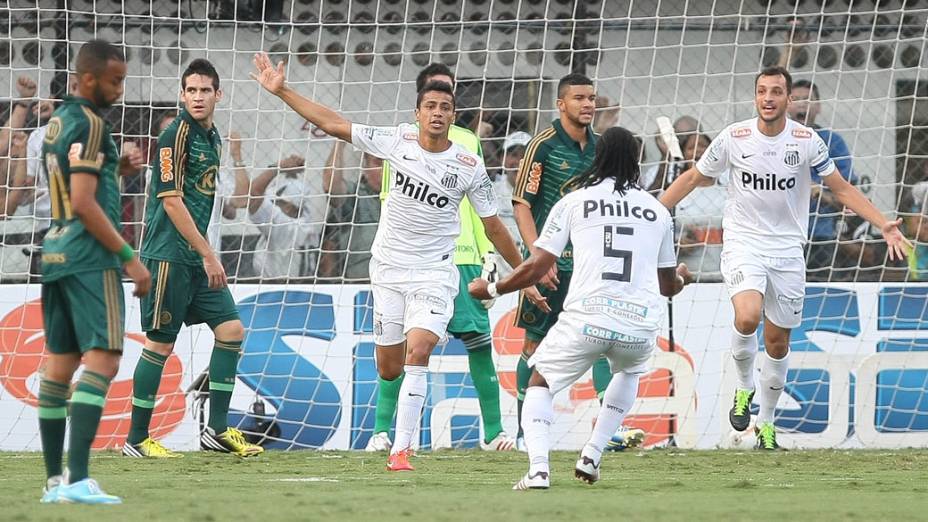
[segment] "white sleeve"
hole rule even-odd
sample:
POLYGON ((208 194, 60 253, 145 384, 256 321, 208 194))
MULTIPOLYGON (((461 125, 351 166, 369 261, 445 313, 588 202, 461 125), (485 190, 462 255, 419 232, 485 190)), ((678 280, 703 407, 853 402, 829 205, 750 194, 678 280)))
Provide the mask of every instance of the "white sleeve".
POLYGON ((466 191, 467 196, 477 215, 482 218, 493 216, 498 214, 498 199, 492 182, 489 178, 484 166, 481 162, 477 167, 477 171, 471 184, 466 191))
POLYGON ((397 144, 402 138, 402 131, 401 127, 378 127, 351 123, 351 142, 354 147, 361 151, 382 159, 387 159, 395 149, 397 144))
POLYGON ((536 248, 540 248, 558 257, 560 257, 568 242, 570 237, 570 207, 567 199, 561 199, 554 206, 548 216, 540 234, 534 245, 536 248))
POLYGON ((667 226, 660 246, 658 260, 658 268, 666 268, 675 267, 677 263, 675 252, 674 237, 674 228, 673 221, 668 215, 667 222, 667 226))
POLYGON ((708 177, 717 178, 729 170, 730 166, 729 155, 730 146, 729 142, 730 136, 730 128, 726 128, 723 132, 718 135, 711 143, 708 149, 696 165, 697 170, 703 175, 708 177))
MULTIPOLYGON (((44 139, 44 133, 35 131, 29 135, 27 143, 27 177, 33 180, 38 180, 40 172, 42 171, 42 143, 44 139)), ((40 186, 37 181, 35 185, 40 186)))
POLYGON ((828 146, 822 139, 817 132, 812 132, 810 156, 810 163, 811 169, 821 177, 828 176, 836 171, 836 166, 829 154, 828 146))

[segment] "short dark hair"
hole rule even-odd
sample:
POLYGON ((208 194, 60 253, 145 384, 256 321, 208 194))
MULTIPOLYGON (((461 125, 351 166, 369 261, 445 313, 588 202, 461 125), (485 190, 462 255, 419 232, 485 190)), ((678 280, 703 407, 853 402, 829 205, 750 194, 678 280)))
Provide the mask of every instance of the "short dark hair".
POLYGON ((576 73, 572 73, 565 76, 559 80, 557 88, 557 98, 560 99, 564 96, 567 88, 571 86, 582 86, 587 85, 592 86, 593 84, 592 80, 588 77, 582 74, 576 73))
POLYGON ((182 89, 186 89, 186 79, 190 76, 195 74, 210 77, 212 80, 214 90, 218 91, 220 82, 219 76, 214 66, 208 60, 201 58, 197 58, 191 62, 183 73, 181 79, 182 85, 182 89))
POLYGON ((428 82, 417 94, 416 108, 419 108, 426 93, 436 91, 445 93, 451 96, 453 105, 457 104, 456 103, 454 92, 451 86, 445 82, 435 81, 428 82))
POLYGON ((434 76, 444 75, 450 77, 454 83, 455 79, 455 76, 450 68, 446 65, 442 63, 431 63, 419 72, 416 79, 416 89, 417 93, 423 90, 426 85, 431 82, 429 79, 434 76))
POLYGON ((795 82, 792 87, 795 88, 805 88, 809 89, 812 94, 812 101, 816 101, 820 100, 820 96, 819 91, 816 85, 809 80, 802 79, 795 82))
POLYGON ((110 60, 114 60, 125 63, 125 57, 122 49, 104 40, 96 39, 89 41, 82 45, 78 53, 76 61, 76 71, 78 75, 89 73, 99 77, 106 70, 107 64, 110 60))
POLYGON ((779 66, 770 66, 762 69, 755 78, 755 91, 756 89, 758 80, 762 77, 769 76, 783 76, 786 82, 787 95, 791 93, 793 85, 792 76, 786 68, 779 66))

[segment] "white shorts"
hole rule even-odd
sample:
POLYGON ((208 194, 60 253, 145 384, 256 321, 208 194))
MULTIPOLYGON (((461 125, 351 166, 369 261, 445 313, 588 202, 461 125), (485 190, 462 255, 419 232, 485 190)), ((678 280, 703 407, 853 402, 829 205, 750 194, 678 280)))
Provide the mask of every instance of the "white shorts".
POLYGON ((623 372, 631 374, 645 373, 648 369, 648 363, 656 344, 657 332, 640 332, 631 334, 589 324, 582 315, 562 312, 557 322, 546 335, 532 356, 528 359, 528 366, 538 371, 547 382, 552 393, 556 393, 571 385, 590 369, 601 356, 605 355, 613 373, 623 372))
POLYGON ((803 304, 805 292, 805 263, 803 257, 770 257, 740 250, 724 250, 721 257, 721 272, 729 293, 730 297, 747 290, 756 290, 764 296, 764 314, 767 320, 782 328, 796 328, 801 324, 803 304))
POLYGON ((373 298, 374 320, 374 340, 377 345, 386 346, 403 342, 408 331, 414 328, 425 329, 437 335, 441 342, 446 338, 447 326, 453 316, 454 300, 458 292, 459 272, 452 263, 445 267, 423 269, 409 268, 381 263, 372 258, 370 262, 370 275, 373 298))

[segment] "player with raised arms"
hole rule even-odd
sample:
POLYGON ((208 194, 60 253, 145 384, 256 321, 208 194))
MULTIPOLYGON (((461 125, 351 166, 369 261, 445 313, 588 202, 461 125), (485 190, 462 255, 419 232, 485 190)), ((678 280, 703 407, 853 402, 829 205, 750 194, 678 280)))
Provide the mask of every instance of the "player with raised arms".
POLYGON ((712 185, 720 174, 732 171, 723 218, 724 240, 721 269, 734 310, 731 352, 737 375, 737 386, 729 416, 732 428, 742 432, 750 425, 750 406, 755 393, 754 372, 758 343, 756 331, 763 315, 765 321, 764 336, 766 356, 761 365, 759 410, 755 428, 758 449, 778 449, 774 424, 774 410, 785 385, 788 368, 790 330, 801 324, 805 291, 805 268, 803 249, 807 236, 811 172, 817 173, 839 202, 882 230, 891 259, 901 259, 910 245, 898 229, 902 220, 888 221, 860 191, 841 176, 829 156, 828 147, 813 129, 786 118, 793 79, 784 67, 764 68, 755 78, 755 104, 757 117, 730 125, 717 136, 699 162, 673 182, 659 200, 668 208, 672 208, 697 187, 712 185))
MULTIPOLYGON (((458 294, 454 300, 454 312, 447 328, 450 335, 460 339, 466 348, 470 373, 479 403, 484 432, 479 446, 486 451, 503 451, 515 449, 515 440, 503 430, 500 407, 500 389, 492 355, 492 337, 488 311, 493 301, 477 301, 466 292, 466 286, 474 277, 483 273, 492 273, 496 268, 495 255, 480 218, 466 197, 460 204, 460 232, 455 242, 454 264, 460 273, 458 294)), ((388 435, 396 410, 403 374, 392 382, 379 378, 374 431, 366 447, 368 451, 390 450, 391 442, 388 435)), ((455 79, 450 67, 440 63, 432 63, 419 72, 416 79, 417 93, 433 80, 447 83, 453 87, 455 79)), ((479 137, 467 128, 451 125, 448 136, 450 141, 482 159, 483 154, 479 137)), ((381 200, 387 199, 393 185, 393 168, 388 160, 383 163, 381 200)), ((401 368, 403 360, 395 360, 401 368)))
POLYGON ((121 201, 119 176, 137 172, 143 161, 138 150, 120 157, 111 128, 100 112, 121 98, 127 68, 122 50, 103 40, 91 40, 81 47, 76 58, 77 96, 66 98, 50 119, 42 148, 42 162, 48 177, 52 223, 43 241, 42 268, 42 306, 46 346, 49 354, 39 385, 38 402, 39 429, 47 475, 44 503, 120 504, 121 498, 105 493, 89 475, 89 453, 99 425, 111 381, 117 374, 123 349, 125 307, 120 272, 120 264, 135 284, 134 296, 145 296, 151 287, 151 275, 120 234, 121 201), (61 467, 68 416, 71 420, 67 475, 61 467), (71 393, 71 378, 83 361, 84 370, 71 393))
POLYGON ((554 204, 527 260, 497 284, 478 278, 469 285, 469 293, 480 300, 531 287, 548 274, 570 243, 573 247, 573 273, 562 313, 527 362, 532 371, 525 395, 521 421, 530 463, 529 470, 513 489, 545 489, 549 487, 549 434, 553 419, 553 395, 577 381, 604 355, 613 374, 603 394, 603 401, 593 431, 576 464, 575 477, 591 484, 599 480, 601 454, 631 408, 637 396, 640 375, 645 372, 663 322, 667 296, 676 295, 692 279, 685 265, 676 265, 672 219, 667 209, 639 186, 638 143, 632 132, 617 126, 606 131, 597 142, 593 166, 570 184, 576 189, 554 204))
POLYGON ((238 310, 226 283, 225 271, 206 238, 213 207, 220 162, 221 138, 213 122, 215 108, 222 96, 218 74, 212 64, 204 59, 194 59, 181 75, 180 97, 184 104, 177 118, 159 135, 157 161, 151 176, 141 256, 154 277, 155 291, 141 302, 141 325, 146 334, 146 342, 134 374, 131 426, 122 454, 130 457, 171 458, 180 456, 149 436, 149 428, 165 363, 173 351, 175 342, 182 325, 207 324, 214 334, 214 344, 209 363, 210 412, 206 427, 200 437, 200 448, 245 457, 261 454, 265 449, 247 441, 241 431, 228 425, 228 415, 244 333, 238 310))
MULTIPOLYGON (((514 267, 522 260, 514 241, 497 215, 497 199, 481 158, 452 142, 447 137, 455 115, 455 99, 450 84, 431 81, 418 93, 415 113, 417 125, 404 124, 394 127, 376 127, 352 123, 334 111, 298 94, 286 84, 283 63, 273 66, 265 53, 255 55, 256 74, 251 74, 266 90, 277 96, 299 114, 331 136, 349 142, 362 151, 389 161, 393 170, 393 186, 384 206, 371 252, 370 274, 374 303, 374 332, 379 376, 390 382, 405 373, 398 400, 396 436, 387 465, 389 471, 413 470, 409 463, 413 434, 419 422, 426 395, 429 357, 436 344, 445 337, 458 287, 459 272, 454 265, 455 240, 459 232, 459 205, 466 195, 483 224, 488 237, 505 260, 514 267)), ((545 301, 536 290, 530 297, 543 308, 545 301)))

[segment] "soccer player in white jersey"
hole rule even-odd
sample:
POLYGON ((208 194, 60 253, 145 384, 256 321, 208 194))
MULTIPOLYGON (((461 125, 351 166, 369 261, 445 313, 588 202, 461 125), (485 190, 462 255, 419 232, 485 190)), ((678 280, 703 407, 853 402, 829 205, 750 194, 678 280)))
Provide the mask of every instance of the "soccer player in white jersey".
MULTIPOLYGON (((396 436, 387 465, 389 471, 410 471, 411 439, 419 423, 426 395, 428 361, 433 348, 446 334, 458 288, 459 273, 453 264, 455 240, 459 233, 458 205, 466 195, 484 225, 487 236, 507 262, 514 266, 520 265, 521 257, 513 239, 497 214, 497 198, 481 158, 448 140, 448 132, 454 118, 455 100, 450 84, 439 82, 428 83, 418 94, 415 114, 418 126, 406 123, 395 127, 374 127, 352 123, 330 109, 301 96, 285 84, 284 63, 273 66, 264 53, 255 56, 256 74, 251 74, 265 89, 279 97, 299 114, 330 135, 349 142, 364 152, 389 161, 393 169, 391 195, 386 200, 373 244, 370 272, 374 302, 374 333, 378 370, 382 379, 393 380, 405 371, 398 402, 396 436)), ((535 289, 531 298, 543 307, 546 302, 535 289)))
POLYGON ((780 66, 762 69, 755 79, 755 103, 758 116, 729 126, 717 136, 699 162, 676 180, 660 198, 667 208, 673 208, 696 187, 710 185, 727 170, 731 174, 723 220, 724 238, 721 269, 734 309, 731 353, 735 364, 738 382, 730 415, 732 427, 741 432, 750 425, 750 406, 755 393, 754 372, 758 343, 755 332, 763 314, 766 356, 761 366, 759 412, 756 422, 757 448, 773 450, 778 447, 774 425, 774 411, 785 384, 788 367, 790 330, 801 324, 805 286, 803 247, 807 236, 809 196, 812 182, 810 172, 817 173, 839 202, 882 230, 891 259, 901 259, 910 245, 898 229, 902 220, 888 221, 864 195, 841 176, 829 156, 828 147, 814 130, 786 117, 792 82, 789 72, 780 66))
POLYGON ((617 127, 608 130, 597 141, 593 166, 570 183, 576 188, 553 206, 530 257, 509 275, 495 284, 478 278, 469 285, 470 294, 480 300, 534 286, 552 268, 569 242, 573 244, 574 272, 561 315, 528 361, 532 371, 523 406, 522 423, 530 464, 529 471, 512 489, 545 489, 549 487, 549 433, 553 418, 553 395, 574 383, 603 355, 608 360, 613 376, 605 391, 595 427, 577 462, 574 476, 591 484, 599 480, 601 454, 637 398, 639 376, 646 371, 663 319, 667 296, 676 295, 692 278, 685 265, 676 265, 673 238, 673 222, 669 212, 656 199, 637 185, 639 175, 637 138, 625 128, 617 127))

